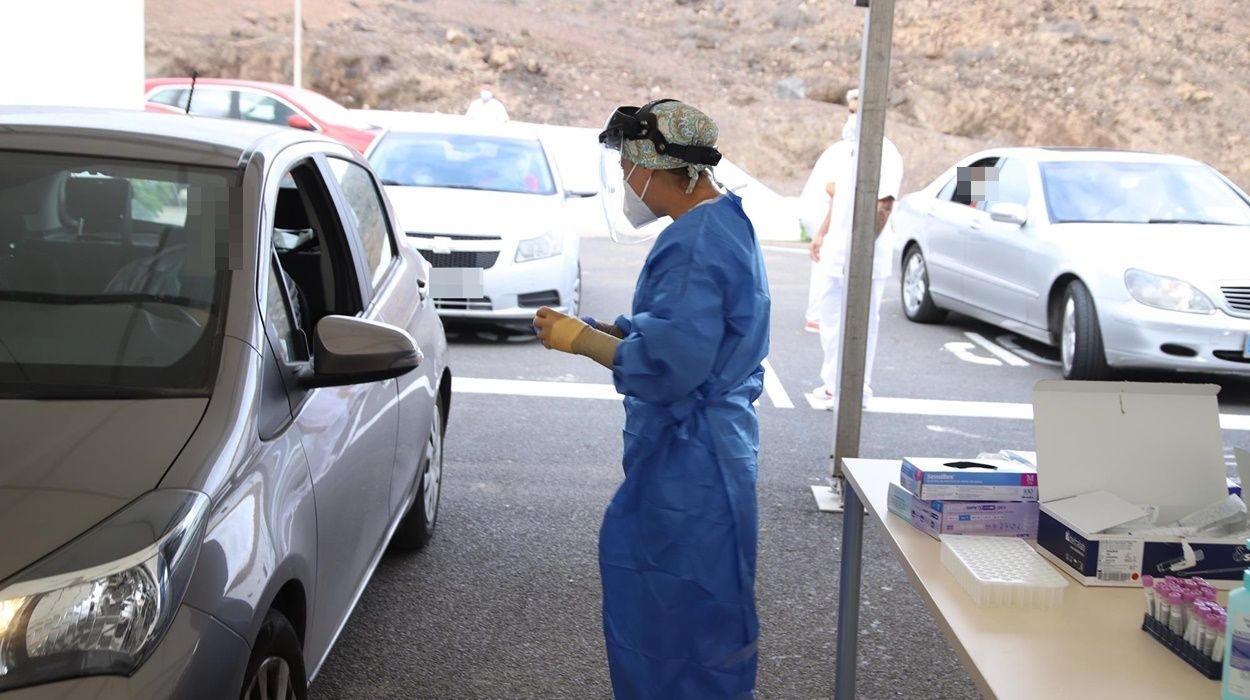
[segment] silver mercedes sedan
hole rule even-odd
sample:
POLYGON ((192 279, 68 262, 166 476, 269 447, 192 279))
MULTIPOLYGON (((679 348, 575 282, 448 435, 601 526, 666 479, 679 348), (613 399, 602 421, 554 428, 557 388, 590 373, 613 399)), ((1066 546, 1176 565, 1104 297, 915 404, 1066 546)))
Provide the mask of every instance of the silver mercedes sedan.
POLYGON ((1225 177, 1204 163, 1175 156, 1101 150, 1011 148, 980 152, 963 160, 921 190, 902 198, 890 220, 901 268, 902 306, 907 319, 924 323, 941 321, 950 309, 1059 348, 1065 378, 1104 379, 1115 370, 1133 368, 1250 374, 1250 197, 1225 177))
POLYGON ((86 698, 302 698, 387 547, 418 548, 430 540, 436 521, 451 384, 443 329, 428 294, 429 267, 394 226, 395 216, 368 162, 347 147, 305 131, 185 116, 105 111, 0 109, 0 445, 0 694, 6 700, 86 698))

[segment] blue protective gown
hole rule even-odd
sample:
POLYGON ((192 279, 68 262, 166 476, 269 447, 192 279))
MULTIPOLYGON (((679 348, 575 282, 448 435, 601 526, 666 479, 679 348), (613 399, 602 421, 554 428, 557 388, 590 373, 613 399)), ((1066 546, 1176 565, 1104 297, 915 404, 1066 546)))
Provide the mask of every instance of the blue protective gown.
POLYGON ((648 257, 636 287, 631 316, 615 320, 626 336, 615 353, 613 375, 616 389, 625 396, 624 480, 605 513, 599 541, 605 639, 616 700, 726 700, 752 697, 756 674, 758 625, 754 596, 758 519, 755 487, 759 436, 753 401, 762 393, 763 361, 769 348, 770 297, 763 258, 755 233, 736 196, 728 194, 689 211, 663 231, 648 257))

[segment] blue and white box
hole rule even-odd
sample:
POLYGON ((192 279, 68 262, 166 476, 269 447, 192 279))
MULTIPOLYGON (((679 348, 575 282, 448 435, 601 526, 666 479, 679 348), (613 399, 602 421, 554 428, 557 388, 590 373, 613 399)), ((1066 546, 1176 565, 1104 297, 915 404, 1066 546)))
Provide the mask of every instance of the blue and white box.
POLYGON ((910 458, 903 459, 900 476, 900 485, 919 498, 927 500, 974 501, 1038 501, 1038 477, 1035 468, 1021 462, 995 459, 982 459, 968 460, 937 458, 910 458))
POLYGON ((1141 575, 1201 576, 1214 585, 1227 588, 1241 586, 1243 571, 1250 566, 1245 534, 1185 537, 1162 534, 1111 534, 1116 519, 1128 522, 1145 512, 1153 513, 1156 526, 1177 521, 1229 496, 1217 399, 1218 385, 1116 382, 1077 382, 1048 380, 1037 383, 1032 397, 1039 473, 1044 477, 1041 488, 1038 542, 1039 552, 1075 580, 1087 586, 1140 586, 1141 575), (1083 505, 1106 501, 1109 496, 1140 509, 1110 519, 1105 507, 1083 505))

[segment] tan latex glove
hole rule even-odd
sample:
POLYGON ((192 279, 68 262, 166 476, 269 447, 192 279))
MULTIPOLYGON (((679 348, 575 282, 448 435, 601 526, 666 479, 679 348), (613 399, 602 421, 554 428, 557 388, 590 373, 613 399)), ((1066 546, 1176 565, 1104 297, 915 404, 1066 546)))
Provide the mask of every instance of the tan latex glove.
POLYGON ((586 356, 611 370, 615 351, 620 339, 592 328, 578 318, 571 317, 547 307, 541 307, 536 314, 533 323, 540 340, 546 348, 586 356))

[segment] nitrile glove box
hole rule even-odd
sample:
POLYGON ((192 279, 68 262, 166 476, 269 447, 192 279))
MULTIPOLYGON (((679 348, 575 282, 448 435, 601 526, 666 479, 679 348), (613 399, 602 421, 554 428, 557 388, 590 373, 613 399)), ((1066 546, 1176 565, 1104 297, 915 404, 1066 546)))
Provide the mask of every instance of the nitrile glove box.
POLYGON ((995 459, 961 460, 957 459, 908 457, 903 460, 900 472, 900 483, 903 488, 920 498, 927 500, 958 501, 1036 501, 1038 497, 1038 477, 1034 468, 1020 462, 995 459))
POLYGON ((1157 512, 1156 523, 1171 523, 1229 495, 1216 396, 1219 386, 1153 383, 1084 382, 1048 380, 1036 384, 1033 400, 1040 505, 1038 547, 1042 554, 1067 574, 1086 586, 1139 586, 1141 575, 1189 577, 1200 576, 1217 585, 1234 588, 1242 579, 1242 571, 1250 566, 1244 534, 1226 537, 1190 538, 1162 535, 1109 534, 1103 531, 1133 519, 1127 514, 1116 515, 1105 508, 1085 507, 1101 494, 1139 509, 1138 516, 1152 510, 1157 512))
POLYGON ((943 534, 960 535, 1013 536, 1032 539, 1037 536, 1039 505, 1036 501, 1028 502, 945 501, 920 499, 896 483, 890 483, 888 497, 888 507, 891 512, 910 522, 918 529, 937 539, 943 534))

